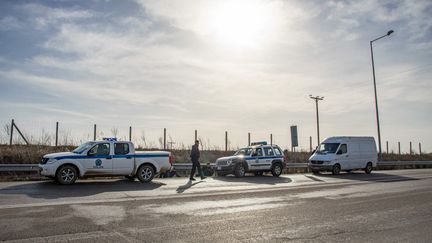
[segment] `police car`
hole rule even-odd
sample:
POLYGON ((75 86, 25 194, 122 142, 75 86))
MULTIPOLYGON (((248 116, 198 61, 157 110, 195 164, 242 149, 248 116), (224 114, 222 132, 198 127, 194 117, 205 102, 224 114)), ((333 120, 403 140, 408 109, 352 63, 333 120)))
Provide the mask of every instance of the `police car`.
POLYGON ((170 170, 173 162, 173 158, 170 152, 162 151, 135 151, 133 142, 119 141, 114 138, 104 138, 104 141, 92 141, 84 143, 71 152, 58 153, 48 154, 43 157, 42 161, 39 165, 41 174, 57 181, 61 184, 73 184, 78 177, 97 176, 125 176, 133 181, 136 177, 142 182, 150 182, 156 174, 165 172, 170 170))
POLYGON ((282 151, 278 145, 268 145, 267 142, 256 142, 245 148, 240 149, 232 156, 218 158, 215 163, 215 170, 219 176, 224 176, 229 174, 233 174, 237 177, 243 177, 246 173, 250 172, 256 175, 263 175, 264 172, 271 172, 273 176, 278 177, 282 172, 286 164, 282 151))

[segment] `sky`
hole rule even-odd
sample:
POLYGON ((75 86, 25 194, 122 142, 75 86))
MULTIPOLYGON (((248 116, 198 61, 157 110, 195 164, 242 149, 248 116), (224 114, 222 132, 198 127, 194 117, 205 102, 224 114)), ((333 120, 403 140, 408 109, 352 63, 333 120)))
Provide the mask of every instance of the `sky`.
MULTIPOLYGON (((309 94, 323 96, 324 100, 319 102, 320 139, 331 136, 377 136, 370 45, 370 41, 385 34, 391 29, 396 32, 373 43, 383 151, 389 141, 389 150, 397 151, 397 141, 401 142, 402 153, 408 152, 410 140, 416 152, 420 141, 424 152, 432 152, 432 81, 432 0, 382 1, 375 0, 349 1, 216 0, 212 1, 187 0, 177 1, 164 0, 22 1, 2 0, 0 7, 0 143, 8 143, 6 128, 12 118, 32 143, 53 142, 56 120, 60 127, 60 143, 78 143, 92 139, 93 124, 97 124, 98 138, 114 136, 127 140, 129 125, 133 130, 133 141, 144 146, 159 146, 163 128, 167 129, 168 141, 175 142, 174 147, 189 146, 193 143, 195 128, 206 148, 224 148, 224 131, 228 131, 230 149, 247 145, 247 135, 250 131, 252 141, 268 140, 273 133, 273 142, 284 148, 291 148, 290 126, 297 125, 300 149, 309 150, 309 137, 315 147, 317 143, 315 105, 309 94)), ((15 143, 23 142, 17 137, 15 143)))

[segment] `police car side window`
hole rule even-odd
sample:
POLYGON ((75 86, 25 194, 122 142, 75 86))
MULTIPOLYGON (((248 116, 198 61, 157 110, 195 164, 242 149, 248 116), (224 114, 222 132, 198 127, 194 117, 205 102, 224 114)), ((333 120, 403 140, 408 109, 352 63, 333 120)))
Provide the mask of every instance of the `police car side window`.
POLYGON ((281 156, 282 154, 281 150, 279 148, 275 147, 273 148, 275 153, 277 156, 281 156))
POLYGON ((274 156, 274 155, 273 151, 271 147, 265 147, 264 149, 266 157, 267 156, 274 156))
POLYGON ((108 143, 101 143, 96 145, 91 149, 89 150, 88 154, 91 155, 109 155, 110 151, 110 144, 108 143))
POLYGON ((116 143, 114 146, 115 154, 118 155, 124 155, 129 153, 129 144, 125 143, 116 143))
POLYGON ((261 148, 258 148, 256 151, 257 156, 263 156, 263 153, 261 148))

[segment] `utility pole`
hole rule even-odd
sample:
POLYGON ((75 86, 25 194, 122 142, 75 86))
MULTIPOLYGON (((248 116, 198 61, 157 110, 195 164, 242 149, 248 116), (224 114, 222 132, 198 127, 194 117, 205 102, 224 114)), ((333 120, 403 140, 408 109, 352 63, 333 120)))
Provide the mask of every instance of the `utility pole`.
POLYGON ((249 131, 248 136, 248 146, 250 146, 251 142, 251 135, 249 131))
POLYGON ((225 151, 229 150, 228 149, 228 133, 229 132, 225 131, 225 151))
POLYGON ((58 144, 58 136, 59 126, 59 122, 56 122, 56 131, 55 135, 56 133, 55 138, 55 145, 57 148, 58 144))
POLYGON ((320 138, 319 123, 319 115, 318 102, 324 99, 324 97, 315 96, 309 95, 309 97, 314 100, 315 100, 316 106, 316 111, 317 127, 317 143, 319 146, 320 142, 320 138))
POLYGON ((163 149, 166 150, 166 128, 164 128, 164 134, 163 145, 163 149))

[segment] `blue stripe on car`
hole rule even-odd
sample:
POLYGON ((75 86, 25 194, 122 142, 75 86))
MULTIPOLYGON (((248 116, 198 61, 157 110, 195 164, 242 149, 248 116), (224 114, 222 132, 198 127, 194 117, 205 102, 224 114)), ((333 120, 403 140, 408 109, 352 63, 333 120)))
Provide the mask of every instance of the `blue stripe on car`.
POLYGON ((115 158, 124 158, 129 157, 140 158, 144 158, 163 157, 169 157, 169 154, 144 154, 142 155, 105 155, 87 156, 63 156, 52 158, 55 159, 59 160, 66 159, 89 159, 108 158, 106 157, 115 158))
POLYGON ((262 159, 267 159, 272 158, 276 159, 277 158, 281 158, 281 159, 285 157, 282 156, 264 156, 260 157, 249 157, 245 158, 245 160, 249 160, 262 159))

